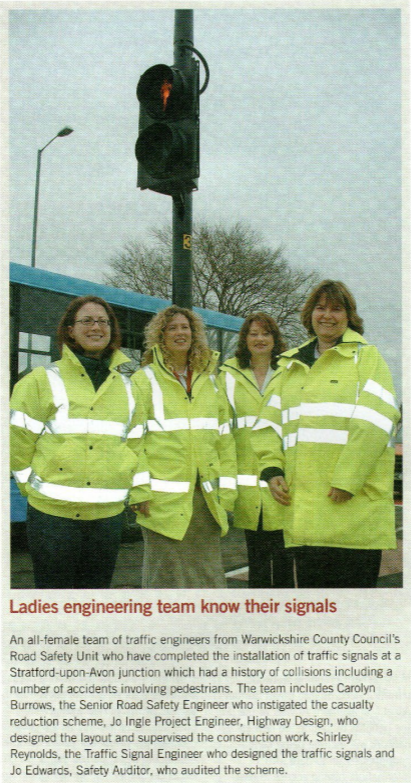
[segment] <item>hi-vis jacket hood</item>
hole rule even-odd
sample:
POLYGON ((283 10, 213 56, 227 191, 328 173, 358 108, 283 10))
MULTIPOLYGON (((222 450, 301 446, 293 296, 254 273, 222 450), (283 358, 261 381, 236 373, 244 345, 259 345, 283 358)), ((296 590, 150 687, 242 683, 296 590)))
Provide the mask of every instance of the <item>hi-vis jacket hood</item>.
POLYGON ((279 360, 280 371, 276 376, 272 394, 252 432, 252 442, 259 456, 262 468, 275 467, 283 470, 291 495, 291 506, 283 507, 285 538, 287 545, 309 545, 379 549, 395 548, 393 489, 394 451, 391 438, 399 416, 390 372, 380 353, 359 334, 347 328, 340 343, 325 352, 310 367, 303 361, 304 349, 312 340, 282 355, 279 360), (327 496, 331 486, 345 490, 354 496, 346 502, 336 504, 327 496))
POLYGON ((225 361, 221 367, 218 382, 226 394, 230 408, 230 418, 236 445, 237 459, 237 488, 238 494, 234 509, 234 525, 240 528, 257 530, 261 508, 263 512, 263 530, 274 530, 282 527, 281 516, 281 508, 273 498, 266 482, 260 479, 260 469, 257 457, 251 446, 250 433, 259 416, 261 410, 271 397, 274 377, 270 379, 262 395, 259 389, 254 374, 250 368, 241 368, 236 357, 225 361))
POLYGON ((115 369, 119 365, 130 360, 120 351, 114 351, 110 363, 110 374, 96 392, 81 362, 68 347, 64 345, 62 358, 48 368, 38 367, 20 380, 14 387, 11 402, 11 454, 12 470, 21 492, 27 496, 32 506, 48 514, 82 520, 105 518, 120 513, 128 496, 133 500, 133 485, 140 485, 141 477, 137 472, 137 456, 133 449, 138 443, 139 430, 135 426, 136 413, 131 381, 115 369))
POLYGON ((136 372, 132 379, 138 400, 139 422, 144 429, 142 444, 147 460, 150 481, 141 489, 151 490, 150 517, 138 516, 138 522, 142 525, 171 538, 182 540, 187 530, 192 514, 194 488, 198 479, 209 509, 225 534, 228 529, 226 510, 232 510, 236 494, 236 465, 234 440, 230 431, 227 401, 217 386, 214 373, 219 353, 213 352, 208 367, 201 373, 193 373, 190 397, 171 371, 165 366, 160 348, 155 345, 153 353, 153 363, 136 372))

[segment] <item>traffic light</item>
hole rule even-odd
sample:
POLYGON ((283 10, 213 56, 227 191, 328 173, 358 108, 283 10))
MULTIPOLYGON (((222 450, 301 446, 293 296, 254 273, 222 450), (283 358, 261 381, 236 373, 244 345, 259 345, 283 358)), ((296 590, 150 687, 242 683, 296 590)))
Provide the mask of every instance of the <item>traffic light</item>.
POLYGON ((140 103, 139 134, 135 147, 135 153, 138 163, 138 187, 173 196, 197 190, 199 173, 199 62, 192 58, 184 70, 162 64, 151 67, 141 77, 137 86, 137 97, 140 103))

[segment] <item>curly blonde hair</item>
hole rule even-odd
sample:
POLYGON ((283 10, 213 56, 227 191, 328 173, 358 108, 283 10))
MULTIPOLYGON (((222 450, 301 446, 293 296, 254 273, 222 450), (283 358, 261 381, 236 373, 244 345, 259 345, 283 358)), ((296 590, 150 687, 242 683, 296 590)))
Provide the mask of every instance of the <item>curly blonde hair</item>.
POLYGON ((164 331, 171 320, 177 315, 182 315, 186 317, 190 325, 192 340, 190 349, 188 353, 188 364, 191 370, 199 372, 203 371, 208 364, 212 354, 212 352, 208 345, 206 333, 204 324, 201 318, 191 310, 173 305, 161 311, 156 314, 145 327, 145 343, 146 349, 143 355, 141 366, 145 366, 149 364, 153 361, 153 347, 158 344, 162 352, 165 364, 169 369, 173 369, 172 357, 165 348, 164 341, 164 331))

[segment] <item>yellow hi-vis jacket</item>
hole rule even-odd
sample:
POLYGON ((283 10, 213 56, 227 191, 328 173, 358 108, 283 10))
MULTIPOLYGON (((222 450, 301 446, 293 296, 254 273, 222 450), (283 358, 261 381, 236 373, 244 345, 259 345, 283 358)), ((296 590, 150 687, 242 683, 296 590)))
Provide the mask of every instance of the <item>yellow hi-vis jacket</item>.
POLYGON ((396 547, 394 520, 393 485, 394 451, 391 438, 399 416, 390 372, 380 353, 359 334, 347 328, 340 343, 324 352, 310 368, 303 360, 300 353, 311 341, 281 355, 272 395, 252 433, 252 441, 263 468, 274 467, 282 469, 291 494, 291 505, 284 508, 284 533, 286 545, 304 545, 367 549, 388 549, 396 547), (352 493, 353 497, 344 503, 336 503, 327 496, 331 486, 352 493))
POLYGON ((250 437, 251 429, 256 422, 260 412, 271 396, 274 376, 270 379, 262 395, 259 389, 253 371, 249 368, 241 368, 236 357, 225 361, 221 367, 218 382, 225 392, 229 403, 231 424, 236 446, 237 460, 237 489, 238 493, 234 508, 234 527, 253 530, 257 529, 261 509, 264 530, 274 530, 282 528, 282 508, 273 498, 266 482, 260 479, 261 472, 257 457, 252 449, 250 437))
POLYGON ((141 432, 135 423, 136 413, 131 381, 114 368, 129 360, 121 351, 114 351, 110 363, 110 374, 96 392, 89 376, 80 361, 68 347, 64 345, 61 359, 47 368, 38 367, 21 379, 14 387, 11 402, 11 468, 21 491, 33 507, 50 515, 85 520, 108 518, 121 512, 128 496, 133 503, 133 492, 145 479, 144 467, 138 473, 137 449, 141 432))
POLYGON ((153 348, 153 362, 135 373, 132 379, 135 386, 141 423, 145 431, 142 439, 151 481, 146 489, 151 489, 150 514, 149 518, 138 513, 138 523, 172 539, 182 540, 188 528, 192 514, 194 488, 198 480, 210 511, 220 526, 222 536, 228 531, 227 510, 233 509, 236 492, 236 463, 234 439, 230 431, 228 407, 224 394, 218 388, 213 374, 219 354, 214 351, 208 367, 201 373, 192 372, 191 399, 182 385, 165 365, 159 345, 153 348))

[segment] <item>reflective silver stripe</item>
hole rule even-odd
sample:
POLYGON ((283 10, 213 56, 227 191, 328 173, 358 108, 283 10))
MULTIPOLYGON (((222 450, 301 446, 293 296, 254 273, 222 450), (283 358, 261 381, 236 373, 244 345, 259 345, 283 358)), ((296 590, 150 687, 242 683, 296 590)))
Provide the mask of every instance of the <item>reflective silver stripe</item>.
POLYGON ((235 384, 236 382, 234 378, 230 373, 226 372, 226 391, 229 402, 235 412, 235 404, 234 400, 235 388, 235 384))
POLYGON ((54 404, 57 410, 56 411, 54 419, 57 422, 64 422, 68 419, 69 407, 69 402, 67 393, 61 377, 59 369, 56 365, 52 365, 46 372, 50 385, 54 404))
POLYGON ((25 413, 20 411, 11 410, 10 417, 10 423, 15 426, 23 428, 35 434, 40 434, 43 430, 45 426, 44 423, 29 416, 25 413))
POLYGON ((211 492, 218 487, 221 489, 236 489, 237 481, 236 483, 236 478, 230 477, 221 477, 218 479, 214 479, 207 481, 202 482, 202 486, 207 493, 211 492))
POLYGON ((257 486, 257 477, 256 475, 246 474, 238 474, 237 477, 237 485, 240 486, 257 486))
POLYGON ((337 417, 352 418, 355 408, 354 404, 330 402, 314 403, 307 403, 303 402, 298 406, 287 409, 282 412, 282 418, 283 424, 297 420, 303 416, 324 417, 328 416, 333 417, 337 417))
POLYGON ((263 480, 257 480, 257 476, 244 474, 239 474, 237 477, 237 486, 243 486, 254 487, 258 485, 261 488, 265 487, 266 489, 268 486, 268 482, 263 480))
POLYGON ((282 427, 279 425, 269 420, 265 419, 259 419, 252 429, 255 431, 260 430, 268 427, 274 429, 277 434, 282 438, 282 427))
POLYGON ((236 479, 232 477, 224 477, 224 476, 219 478, 219 485, 220 489, 231 489, 235 490, 236 488, 236 479))
POLYGON ((145 373, 149 380, 152 388, 152 398, 154 409, 154 413, 155 419, 159 422, 163 422, 165 418, 164 413, 164 408, 163 395, 159 384, 152 369, 148 366, 143 368, 145 373))
POLYGON ((387 417, 377 412, 373 409, 363 406, 357 405, 352 418, 363 420, 373 424, 389 434, 391 434, 393 427, 393 422, 387 417))
POLYGON ((326 443, 340 445, 345 445, 348 440, 348 430, 325 429, 299 428, 298 433, 298 442, 326 443))
POLYGON ((150 483, 150 475, 148 471, 143 471, 145 472, 136 473, 133 477, 132 482, 132 487, 150 483))
POLYGON ((300 416, 326 416, 351 418, 355 408, 354 404, 330 402, 325 402, 321 403, 301 403, 300 408, 300 416))
POLYGON ((190 486, 190 482, 169 481, 156 479, 151 479, 151 487, 153 491, 163 492, 180 493, 188 493, 190 486))
POLYGON ((127 431, 127 425, 120 422, 102 420, 73 418, 68 418, 64 420, 49 420, 47 423, 47 430, 53 434, 83 434, 108 435, 125 438, 127 431))
POLYGON ((397 406, 395 398, 393 394, 387 390, 380 384, 371 379, 369 379, 366 383, 363 390, 379 398, 388 404, 392 406, 397 409, 397 406))
POLYGON ((47 369, 46 372, 51 388, 54 404, 57 409, 54 418, 48 421, 46 425, 47 430, 53 434, 83 434, 110 435, 124 439, 127 433, 127 429, 133 413, 135 405, 134 400, 131 394, 131 384, 129 380, 120 374, 126 388, 129 408, 129 423, 125 424, 121 422, 101 420, 85 418, 69 418, 69 402, 67 393, 58 367, 54 365, 47 369))
POLYGON ((189 420, 185 418, 179 419, 147 420, 147 430, 152 432, 156 432, 185 430, 189 430, 189 420))
POLYGON ((290 421, 294 421, 299 419, 301 406, 296 406, 282 411, 282 423, 285 424, 290 421))
POLYGON ((17 471, 12 472, 13 476, 18 483, 26 483, 29 479, 31 472, 31 467, 28 467, 28 468, 17 471))
POLYGON ((137 425, 127 434, 127 439, 137 438, 138 439, 142 437, 144 433, 145 429, 143 425, 137 425))
MULTIPOLYGON (((327 403, 303 403, 297 408, 291 408, 283 412, 283 424, 297 419, 301 416, 326 417, 338 417, 365 420, 390 433, 393 425, 391 420, 387 417, 366 406, 355 406, 354 404, 329 402, 327 403)), ((308 428, 300 428, 298 440, 303 440, 306 442, 326 442, 345 443, 347 440, 341 440, 342 435, 336 435, 337 440, 328 440, 327 436, 315 435, 311 438, 306 434, 311 430, 308 428), (316 440, 318 436, 321 440, 316 440)), ((338 433, 342 431, 328 429, 321 429, 317 430, 312 430, 313 433, 338 433)))
POLYGON ((245 416, 237 418, 237 428, 252 428, 255 424, 257 420, 257 416, 253 416, 249 415, 250 416, 245 416))
POLYGON ((127 498, 128 490, 124 489, 119 490, 115 489, 97 488, 82 488, 55 484, 42 481, 41 478, 32 474, 29 480, 29 482, 34 489, 41 494, 56 500, 83 503, 111 503, 123 501, 127 498))
POLYGON ((128 430, 131 424, 131 423, 135 408, 135 401, 132 392, 132 387, 130 379, 122 373, 119 373, 125 387, 126 392, 127 396, 129 411, 129 415, 126 429, 128 430))
POLYGON ((295 446, 297 441, 297 433, 291 433, 283 438, 283 450, 285 451, 289 448, 291 448, 295 446))
POLYGON ((190 429, 195 430, 203 429, 206 430, 219 430, 219 426, 218 419, 214 418, 199 417, 190 419, 190 429))
POLYGON ((230 434, 230 425, 228 422, 219 426, 219 432, 220 436, 230 434))
POLYGON ((209 377, 214 387, 215 392, 218 394, 219 390, 217 384, 216 379, 214 374, 210 374, 209 377))
MULTIPOLYGON (((206 418, 198 417, 193 419, 183 418, 156 420, 148 420, 147 425, 147 429, 150 431, 156 432, 167 431, 165 432, 184 430, 214 430, 219 431, 218 418, 206 418)), ((224 427, 229 425, 221 425, 224 427)))
MULTIPOLYGON (((164 412, 164 401, 162 391, 153 371, 150 367, 144 367, 143 369, 149 380, 152 388, 152 398, 155 418, 147 421, 147 429, 152 432, 159 432, 163 431, 167 432, 183 430, 214 430, 219 431, 218 419, 211 417, 198 417, 191 419, 185 418, 166 419, 164 412)), ((209 376, 218 392, 214 376, 209 376)))
POLYGON ((270 398, 267 403, 267 406, 273 407, 277 409, 281 410, 281 397, 277 395, 273 394, 270 398))

